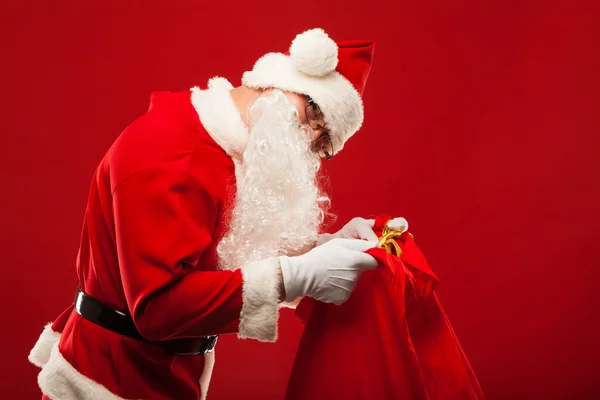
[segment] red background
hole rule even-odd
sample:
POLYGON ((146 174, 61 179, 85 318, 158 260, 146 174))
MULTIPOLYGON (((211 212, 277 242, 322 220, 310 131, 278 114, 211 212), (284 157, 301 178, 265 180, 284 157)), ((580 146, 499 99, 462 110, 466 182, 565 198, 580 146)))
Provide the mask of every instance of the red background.
MULTIPOLYGON (((296 33, 315 26, 324 27, 333 38, 373 38, 378 41, 373 71, 365 94, 366 122, 363 129, 327 167, 331 175, 332 193, 340 224, 352 216, 383 212, 407 217, 417 241, 442 281, 438 292, 489 399, 550 399, 599 398, 598 357, 600 352, 598 318, 600 163, 599 3, 590 1, 456 1, 437 4, 415 0, 354 2, 298 2, 252 1, 172 2, 11 2, 0 11, 2 148, 0 179, 2 189, 0 262, 5 273, 0 281, 2 316, 1 398, 40 398, 36 383, 37 370, 25 360, 44 323, 54 318, 71 300, 76 286, 74 264, 89 182, 95 166, 120 131, 147 108, 151 90, 184 90, 218 73, 238 85, 241 73, 266 51, 285 50, 296 33)), ((246 398, 281 399, 301 329, 289 312, 283 312, 279 343, 269 345, 223 337, 217 349, 217 365, 210 394, 213 399, 246 398)))

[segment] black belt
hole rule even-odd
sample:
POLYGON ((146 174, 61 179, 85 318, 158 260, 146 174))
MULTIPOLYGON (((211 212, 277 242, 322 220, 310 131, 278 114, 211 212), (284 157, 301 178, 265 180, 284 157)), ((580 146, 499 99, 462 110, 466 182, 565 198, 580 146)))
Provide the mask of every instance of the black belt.
POLYGON ((198 355, 212 352, 215 348, 218 336, 209 336, 191 339, 175 339, 155 342, 151 342, 145 339, 139 332, 130 316, 120 311, 113 309, 84 293, 78 287, 74 302, 77 313, 87 320, 106 329, 118 334, 141 341, 157 345, 167 349, 172 355, 198 355))

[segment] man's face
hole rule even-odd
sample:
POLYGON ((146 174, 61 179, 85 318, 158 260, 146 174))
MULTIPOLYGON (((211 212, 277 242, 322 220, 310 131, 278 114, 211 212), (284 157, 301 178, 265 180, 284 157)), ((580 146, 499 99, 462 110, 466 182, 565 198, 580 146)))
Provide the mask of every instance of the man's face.
MULTIPOLYGON (((326 124, 324 115, 317 104, 308 96, 295 93, 282 91, 284 95, 294 106, 297 112, 299 122, 305 131, 310 142, 310 146, 314 152, 318 154, 321 159, 328 159, 333 156, 334 150, 331 139, 331 135, 326 124)), ((274 90, 264 90, 260 97, 267 97, 272 95, 274 90)))
MULTIPOLYGON (((295 104, 298 112, 300 123, 304 125, 308 125, 309 123, 306 113, 306 108, 309 104, 305 97, 301 95, 292 92, 288 92, 284 91, 284 95, 294 104, 295 104)), ((313 136, 310 141, 313 142, 326 132, 325 126, 321 128, 312 128, 313 136)), ((260 97, 267 96, 271 95, 273 92, 272 88, 263 92, 260 97)))

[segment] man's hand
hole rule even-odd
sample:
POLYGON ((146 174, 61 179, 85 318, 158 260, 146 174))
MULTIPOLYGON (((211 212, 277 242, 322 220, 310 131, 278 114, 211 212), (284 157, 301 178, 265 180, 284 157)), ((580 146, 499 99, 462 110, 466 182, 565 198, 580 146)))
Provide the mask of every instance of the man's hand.
MULTIPOLYGON (((373 230, 374 224, 374 219, 367 219, 356 217, 349 222, 340 230, 333 234, 326 234, 319 235, 316 245, 319 246, 333 239, 339 238, 352 239, 365 239, 369 241, 379 241, 373 230)), ((389 229, 406 231, 408 228, 408 222, 403 218, 399 217, 389 221, 388 225, 389 229)))
POLYGON ((334 239, 323 245, 315 248, 303 255, 294 257, 280 256, 279 258, 283 283, 283 290, 280 289, 281 299, 291 303, 299 297, 308 296, 323 302, 339 305, 347 300, 355 286, 357 279, 364 270, 375 269, 378 263, 376 259, 364 252, 376 246, 375 242, 352 239, 334 239))

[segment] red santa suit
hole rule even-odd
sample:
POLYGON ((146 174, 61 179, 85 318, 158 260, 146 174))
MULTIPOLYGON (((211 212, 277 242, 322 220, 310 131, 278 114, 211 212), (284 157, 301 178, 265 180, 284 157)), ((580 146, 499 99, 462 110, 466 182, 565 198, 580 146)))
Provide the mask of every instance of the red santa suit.
MULTIPOLYGON (((53 323, 46 326, 30 355, 29 360, 42 369, 37 380, 45 396, 54 399, 196 399, 205 397, 212 369, 213 355, 177 356, 153 342, 191 338, 237 332, 240 337, 269 341, 276 339, 281 271, 276 256, 230 270, 217 270, 216 246, 225 232, 229 205, 236 192, 236 179, 249 134, 229 93, 233 86, 222 77, 210 80, 207 90, 195 88, 190 92, 153 94, 149 111, 128 127, 115 142, 96 169, 91 185, 77 262, 80 291, 131 319, 141 341, 104 328, 84 318, 70 305, 53 323)), ((297 35, 287 53, 270 53, 263 56, 241 78, 245 86, 256 89, 274 88, 308 95, 319 105, 330 132, 334 153, 340 152, 345 142, 362 126, 364 111, 361 96, 369 73, 374 46, 373 41, 348 41, 337 44, 320 28, 297 35)))
MULTIPOLYGON (((130 314, 142 336, 154 341, 238 332, 241 337, 250 337, 265 341, 275 341, 278 306, 275 287, 279 284, 279 269, 275 259, 264 261, 260 268, 245 267, 234 271, 216 271, 215 247, 224 230, 226 210, 235 190, 235 172, 249 134, 229 94, 232 85, 222 77, 210 80, 207 90, 194 89, 179 93, 153 93, 149 111, 130 125, 118 138, 97 167, 91 184, 77 261, 77 272, 81 290, 109 307, 130 314)), ((197 399, 205 395, 212 368, 212 354, 193 356, 175 356, 159 346, 120 335, 84 319, 70 305, 53 323, 47 325, 30 355, 29 360, 42 368, 38 381, 43 393, 52 399, 197 399)))

